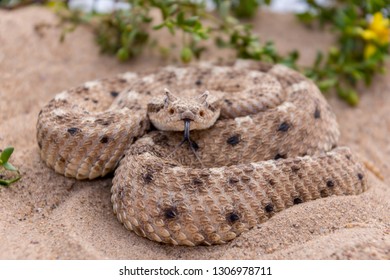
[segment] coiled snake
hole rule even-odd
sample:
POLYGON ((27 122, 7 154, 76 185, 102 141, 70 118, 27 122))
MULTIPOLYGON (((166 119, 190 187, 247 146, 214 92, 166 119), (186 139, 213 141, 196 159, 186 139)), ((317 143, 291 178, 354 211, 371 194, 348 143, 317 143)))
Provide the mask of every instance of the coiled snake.
POLYGON ((60 93, 43 108, 38 117, 37 137, 42 159, 58 173, 79 179, 92 179, 115 171, 112 189, 113 208, 120 222, 137 234, 155 241, 180 245, 221 244, 233 239, 243 232, 268 219, 276 213, 295 204, 333 195, 355 195, 367 189, 365 170, 348 147, 337 147, 339 132, 335 115, 313 82, 296 72, 282 65, 238 61, 234 66, 221 66, 202 64, 185 67, 167 67, 144 74, 126 73, 114 78, 88 82, 79 87, 60 93))

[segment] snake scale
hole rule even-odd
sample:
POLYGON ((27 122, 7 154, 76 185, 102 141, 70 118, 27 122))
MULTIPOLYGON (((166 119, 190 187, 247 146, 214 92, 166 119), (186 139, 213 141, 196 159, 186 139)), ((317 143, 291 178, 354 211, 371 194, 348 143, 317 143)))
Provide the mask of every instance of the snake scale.
POLYGON ((158 242, 189 246, 223 244, 270 218, 276 213, 296 204, 333 195, 356 195, 368 189, 364 167, 348 147, 337 147, 339 131, 335 115, 315 84, 300 74, 284 66, 256 62, 238 61, 232 65, 219 66, 206 63, 183 67, 168 66, 140 74, 130 72, 111 78, 88 82, 81 86, 59 93, 39 113, 37 125, 37 137, 41 158, 58 173, 79 179, 92 179, 114 172, 111 201, 118 219, 128 229, 139 235, 158 242))

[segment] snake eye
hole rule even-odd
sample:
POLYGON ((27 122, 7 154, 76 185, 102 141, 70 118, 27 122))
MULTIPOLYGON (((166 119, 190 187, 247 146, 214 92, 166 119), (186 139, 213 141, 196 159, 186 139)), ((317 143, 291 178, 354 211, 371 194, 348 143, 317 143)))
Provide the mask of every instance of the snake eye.
POLYGON ((200 117, 204 117, 205 114, 203 110, 199 111, 199 113, 200 117))
POLYGON ((173 115, 175 112, 174 108, 170 108, 168 112, 170 115, 173 115))

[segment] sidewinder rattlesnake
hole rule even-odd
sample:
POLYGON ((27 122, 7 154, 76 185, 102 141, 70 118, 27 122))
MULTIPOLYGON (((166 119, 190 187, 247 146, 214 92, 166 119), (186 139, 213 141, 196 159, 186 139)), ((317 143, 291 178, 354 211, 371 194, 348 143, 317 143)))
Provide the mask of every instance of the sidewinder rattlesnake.
POLYGON ((267 220, 276 213, 295 204, 333 195, 352 195, 361 193, 368 188, 364 167, 347 147, 337 147, 339 132, 335 115, 314 83, 298 73, 284 66, 253 62, 239 61, 231 66, 218 66, 206 63, 187 67, 167 67, 144 74, 126 73, 114 78, 88 82, 79 87, 60 93, 43 108, 38 117, 37 138, 42 159, 58 173, 79 179, 91 179, 105 175, 115 170, 112 189, 113 208, 120 222, 137 234, 155 241, 179 245, 221 244, 233 239, 243 232, 267 220), (164 94, 164 88, 170 89, 164 94))

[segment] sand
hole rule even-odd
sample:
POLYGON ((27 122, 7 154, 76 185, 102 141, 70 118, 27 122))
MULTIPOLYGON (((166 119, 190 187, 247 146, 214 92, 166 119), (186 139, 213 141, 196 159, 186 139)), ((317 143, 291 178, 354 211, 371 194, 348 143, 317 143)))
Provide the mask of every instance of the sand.
MULTIPOLYGON (((335 97, 328 98, 336 113, 341 127, 341 144, 348 145, 375 164, 382 172, 385 178, 384 182, 369 174, 370 189, 360 196, 330 197, 298 205, 279 213, 265 223, 243 234, 231 243, 219 246, 190 248, 162 245, 137 236, 123 227, 113 214, 110 199, 111 178, 80 182, 57 174, 46 166, 40 159, 35 135, 38 112, 56 93, 89 80, 110 76, 125 71, 140 71, 168 63, 155 55, 149 53, 130 63, 121 64, 112 57, 100 55, 90 30, 84 27, 69 35, 63 45, 58 41, 60 30, 53 27, 44 29, 39 35, 33 27, 38 23, 56 24, 57 19, 49 10, 37 7, 30 7, 10 12, 0 10, 0 149, 12 144, 16 150, 10 161, 21 170, 23 177, 19 182, 7 188, 0 187, 0 259, 390 259, 390 166, 388 162, 390 155, 390 72, 376 78, 369 89, 361 88, 361 104, 353 109, 335 97)), ((264 40, 274 40, 278 48, 284 52, 294 48, 302 50, 302 63, 309 63, 314 57, 317 49, 326 49, 332 42, 331 36, 314 30, 307 29, 297 23, 292 15, 281 15, 261 14, 255 23, 256 29, 264 40)), ((205 58, 227 56, 228 52, 218 52, 214 50, 207 54, 205 58)))

